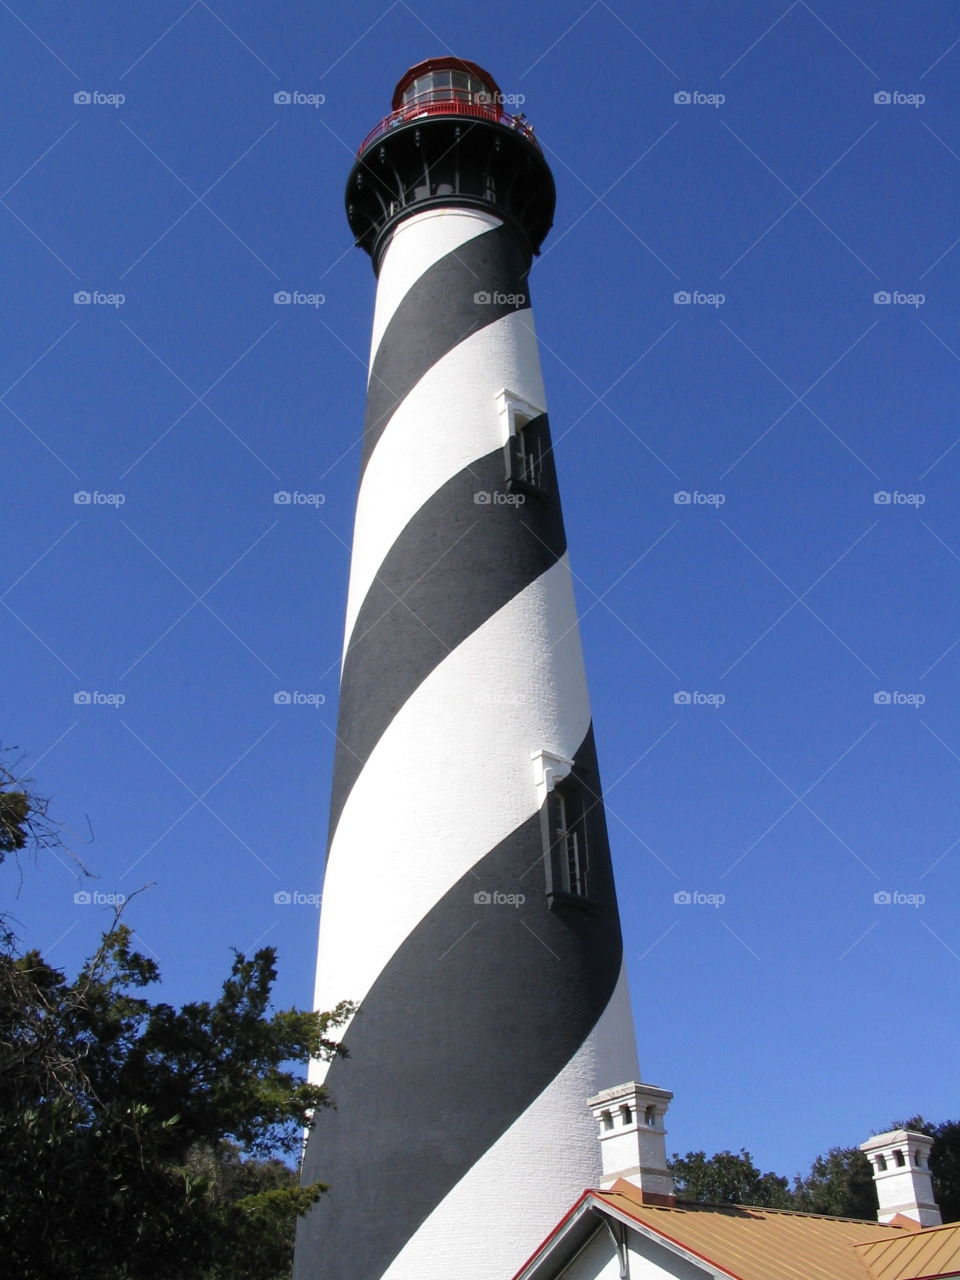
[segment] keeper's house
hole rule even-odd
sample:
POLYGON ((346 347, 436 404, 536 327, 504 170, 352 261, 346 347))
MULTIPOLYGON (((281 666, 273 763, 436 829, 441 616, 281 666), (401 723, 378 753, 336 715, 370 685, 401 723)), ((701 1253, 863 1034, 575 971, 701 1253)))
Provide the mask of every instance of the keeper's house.
POLYGON ((932 1139, 903 1129, 874 1137, 861 1145, 873 1168, 880 1209, 877 1222, 735 1205, 713 1206, 676 1200, 666 1163, 664 1115, 672 1094, 647 1085, 633 1083, 604 1091, 589 1101, 598 1124, 604 1175, 598 1188, 586 1190, 514 1280, 825 1280, 938 1280, 960 1276, 960 1223, 942 1225, 932 1192, 929 1158, 932 1139))

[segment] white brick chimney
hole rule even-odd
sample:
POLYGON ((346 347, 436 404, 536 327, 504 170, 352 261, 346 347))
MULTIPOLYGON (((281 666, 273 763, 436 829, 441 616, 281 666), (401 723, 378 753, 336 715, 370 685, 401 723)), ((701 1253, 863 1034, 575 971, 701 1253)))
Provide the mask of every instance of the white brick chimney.
POLYGON ((911 1218, 924 1227, 942 1225, 940 1210, 934 1200, 929 1160, 933 1139, 921 1133, 899 1129, 876 1136, 859 1145, 870 1161, 878 1198, 878 1221, 888 1223, 898 1214, 911 1218))
POLYGON ((664 1117, 674 1094, 663 1089, 633 1081, 601 1092, 589 1100, 588 1104, 598 1124, 602 1163, 601 1189, 608 1189, 621 1177, 642 1190, 644 1201, 659 1204, 675 1204, 675 1192, 672 1176, 667 1168, 664 1117))

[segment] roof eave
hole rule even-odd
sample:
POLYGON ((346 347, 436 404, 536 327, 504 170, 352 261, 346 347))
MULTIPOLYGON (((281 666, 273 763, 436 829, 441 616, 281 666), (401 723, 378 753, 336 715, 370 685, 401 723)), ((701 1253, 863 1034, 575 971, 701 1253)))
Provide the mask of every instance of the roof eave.
POLYGON ((598 1230, 604 1217, 627 1226, 686 1261, 698 1267, 713 1280, 743 1280, 738 1275, 623 1210, 606 1202, 602 1194, 588 1189, 521 1270, 516 1273, 512 1280, 545 1280, 556 1273, 559 1267, 568 1265, 598 1230))

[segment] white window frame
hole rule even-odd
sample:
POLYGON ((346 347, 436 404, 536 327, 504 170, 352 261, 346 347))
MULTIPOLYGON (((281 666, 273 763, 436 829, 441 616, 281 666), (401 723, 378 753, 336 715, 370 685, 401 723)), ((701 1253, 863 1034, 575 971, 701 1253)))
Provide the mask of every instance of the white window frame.
POLYGON ((542 808, 550 791, 554 789, 556 783, 569 775, 573 768, 572 760, 553 751, 542 749, 530 754, 534 767, 534 777, 538 802, 538 808, 542 808))
POLYGON ((497 410, 500 417, 504 445, 508 445, 511 438, 517 434, 517 417, 522 418, 525 423, 546 413, 546 409, 532 404, 507 388, 503 388, 496 395, 497 410))

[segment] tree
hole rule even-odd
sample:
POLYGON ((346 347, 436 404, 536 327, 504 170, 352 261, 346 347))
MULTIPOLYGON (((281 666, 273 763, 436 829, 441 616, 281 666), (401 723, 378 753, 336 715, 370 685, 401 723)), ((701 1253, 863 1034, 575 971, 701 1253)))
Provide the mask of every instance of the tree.
POLYGON ((132 932, 118 919, 73 982, 34 951, 18 957, 9 946, 0 953, 0 1252, 9 1273, 28 1280, 276 1280, 289 1271, 294 1222, 326 1189, 319 1183, 302 1188, 276 1154, 296 1152, 315 1111, 331 1104, 324 1088, 308 1084, 286 1065, 312 1057, 330 1058, 342 1050, 327 1035, 353 1012, 347 1003, 324 1015, 295 1009, 271 1011, 270 996, 276 976, 274 950, 265 947, 249 958, 237 952, 218 999, 174 1007, 148 1001, 141 992, 160 977, 154 961, 132 949, 132 932))
MULTIPOLYGON (((35 851, 61 843, 59 827, 48 815, 49 800, 32 790, 32 780, 17 776, 0 759, 0 863, 11 853, 17 853, 29 845, 35 851)), ((2 749, 5 754, 10 749, 2 749)))
POLYGON ((29 811, 27 794, 22 791, 13 790, 0 793, 0 860, 8 853, 23 848, 27 841, 28 835, 26 827, 29 811))
MULTIPOLYGON (((332 1099, 289 1067, 312 1057, 328 1060, 344 1050, 328 1036, 355 1011, 346 1001, 328 1013, 271 1008, 270 997, 276 977, 274 949, 264 948, 249 958, 237 952, 218 1000, 185 1004, 179 1009, 147 999, 141 992, 160 978, 155 963, 132 948, 132 934, 118 913, 97 950, 72 982, 34 950, 21 956, 8 917, 0 912, 0 1244, 5 1272, 33 1280, 282 1280, 290 1274, 295 1221, 324 1192, 323 1183, 300 1187, 297 1174, 282 1158, 299 1151, 303 1131, 332 1099)), ((48 801, 0 760, 0 858, 63 846, 60 826, 48 814, 48 801)), ((90 874, 68 849, 80 874, 90 874)))
POLYGON ((794 1207, 801 1210, 821 1214, 874 1220, 877 1213, 877 1198, 869 1160, 857 1147, 845 1148, 837 1146, 815 1159, 808 1175, 804 1178, 795 1178, 793 1193, 794 1207))
POLYGON ((895 1122, 889 1128, 900 1128, 922 1132, 934 1139, 930 1160, 934 1195, 945 1223, 960 1220, 960 1121, 955 1120, 933 1123, 918 1115, 907 1120, 895 1122))
POLYGON ((247 1277, 288 1277, 290 1272, 296 1219, 300 1211, 297 1198, 288 1194, 297 1188, 298 1178, 295 1170, 278 1158, 256 1159, 246 1158, 235 1144, 224 1140, 217 1148, 195 1148, 186 1162, 191 1174, 203 1176, 212 1213, 217 1223, 218 1261, 207 1274, 206 1280, 236 1280, 247 1277))
POLYGON ((738 1155, 725 1150, 708 1158, 703 1151, 689 1152, 684 1156, 674 1155, 668 1164, 673 1175, 678 1199, 715 1204, 739 1204, 783 1208, 793 1207, 788 1180, 771 1172, 762 1174, 754 1164, 748 1151, 741 1149, 738 1155))

